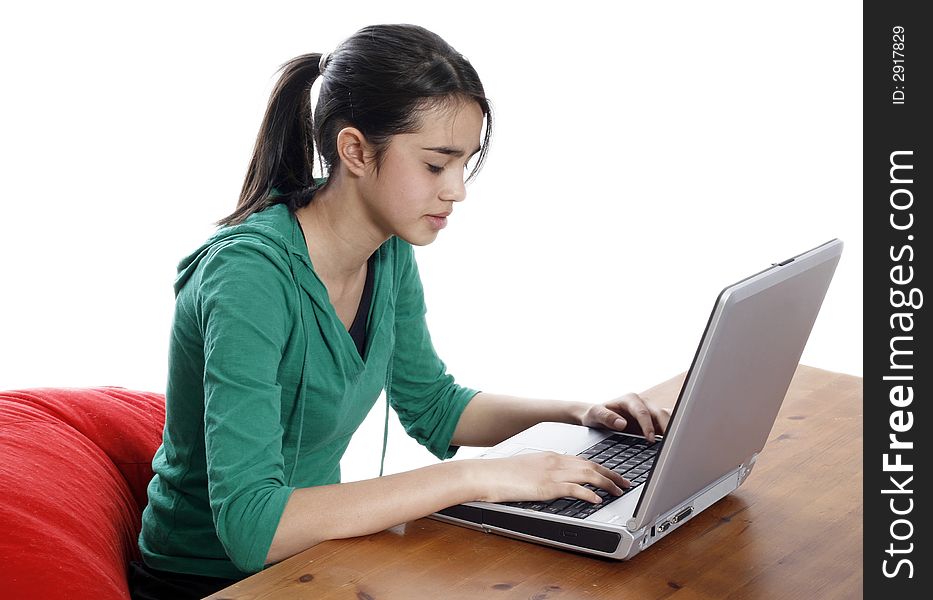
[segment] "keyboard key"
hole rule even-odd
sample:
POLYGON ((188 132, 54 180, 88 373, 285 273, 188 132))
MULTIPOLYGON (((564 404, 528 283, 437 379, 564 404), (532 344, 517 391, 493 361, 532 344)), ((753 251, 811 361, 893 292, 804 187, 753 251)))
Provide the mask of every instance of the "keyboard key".
POLYGON ((548 507, 547 512, 558 512, 562 511, 570 506, 573 502, 569 500, 561 499, 554 502, 548 507))

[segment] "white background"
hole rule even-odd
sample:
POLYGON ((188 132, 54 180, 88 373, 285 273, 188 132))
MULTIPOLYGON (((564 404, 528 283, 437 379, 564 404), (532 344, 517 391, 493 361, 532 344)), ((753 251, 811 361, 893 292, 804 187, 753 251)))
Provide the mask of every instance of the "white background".
MULTIPOLYGON (((365 24, 408 21, 433 29, 473 62, 492 100, 496 121, 489 161, 435 244, 417 249, 435 347, 459 382, 485 391, 530 397, 602 401, 653 385, 687 369, 718 290, 730 283, 836 236, 847 246, 801 362, 861 376, 862 294, 862 140, 861 3, 846 2, 628 2, 568 4, 483 2, 302 2, 161 2, 146 9, 134 3, 20 3, 0 17, 2 232, 0 239, 0 388, 113 385, 163 392, 176 262, 213 232, 212 223, 233 210, 278 65, 301 53, 329 51, 365 24)), ((355 437, 343 465, 346 481, 378 474, 384 396, 355 437)), ((387 472, 435 462, 392 421, 387 472)))

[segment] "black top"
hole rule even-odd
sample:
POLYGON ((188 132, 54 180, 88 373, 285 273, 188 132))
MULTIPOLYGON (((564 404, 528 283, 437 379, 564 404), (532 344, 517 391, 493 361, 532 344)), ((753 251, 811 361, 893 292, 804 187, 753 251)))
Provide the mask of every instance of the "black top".
POLYGON ((366 323, 371 303, 374 274, 374 261, 372 255, 368 261, 366 278, 360 304, 354 320, 349 330, 351 337, 355 343, 361 358, 364 358, 364 354, 366 338, 366 323))

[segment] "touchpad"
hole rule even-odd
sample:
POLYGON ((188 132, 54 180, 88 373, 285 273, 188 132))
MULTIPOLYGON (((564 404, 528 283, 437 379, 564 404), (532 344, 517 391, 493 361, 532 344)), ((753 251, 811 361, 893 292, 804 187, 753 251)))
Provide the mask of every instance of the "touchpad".
POLYGON ((531 447, 517 447, 515 451, 511 455, 515 456, 516 455, 535 453, 544 452, 554 452, 560 454, 565 454, 565 452, 560 450, 547 449, 531 447))

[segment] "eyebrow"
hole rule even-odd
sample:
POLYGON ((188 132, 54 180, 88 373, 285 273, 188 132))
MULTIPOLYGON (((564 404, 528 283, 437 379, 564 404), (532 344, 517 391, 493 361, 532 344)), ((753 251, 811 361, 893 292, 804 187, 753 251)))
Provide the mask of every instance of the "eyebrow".
MULTIPOLYGON (((458 157, 458 158, 464 156, 464 151, 458 148, 444 146, 440 147, 425 147, 421 149, 435 152, 446 155, 450 155, 458 157)), ((469 155, 472 156, 480 151, 482 147, 478 147, 469 155)))

